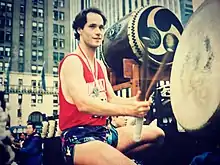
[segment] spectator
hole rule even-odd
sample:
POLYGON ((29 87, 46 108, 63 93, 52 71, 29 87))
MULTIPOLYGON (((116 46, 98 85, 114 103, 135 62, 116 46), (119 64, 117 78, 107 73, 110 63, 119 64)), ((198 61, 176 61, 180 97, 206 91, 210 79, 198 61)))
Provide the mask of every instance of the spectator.
POLYGON ((42 141, 40 136, 36 132, 36 128, 35 124, 31 123, 28 123, 27 126, 27 137, 24 141, 21 150, 20 148, 21 160, 21 165, 41 165, 42 163, 42 141))

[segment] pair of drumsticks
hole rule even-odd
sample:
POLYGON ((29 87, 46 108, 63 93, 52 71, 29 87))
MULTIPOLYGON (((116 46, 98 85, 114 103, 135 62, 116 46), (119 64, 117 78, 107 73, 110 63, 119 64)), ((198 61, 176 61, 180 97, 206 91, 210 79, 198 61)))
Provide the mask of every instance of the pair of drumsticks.
MULTIPOLYGON (((167 49, 167 53, 165 54, 161 63, 157 71, 153 77, 149 85, 149 87, 147 87, 148 81, 147 83, 148 75, 148 71, 147 71, 149 63, 149 56, 148 47, 150 40, 150 38, 146 37, 142 37, 142 38, 144 42, 145 52, 143 55, 142 59, 142 63, 140 67, 141 74, 140 75, 140 90, 141 92, 139 100, 142 101, 149 100, 150 94, 151 91, 154 85, 157 81, 160 74, 164 69, 164 66, 169 55, 174 52, 171 48, 169 48, 167 49)), ((133 137, 136 142, 140 141, 141 137, 142 128, 143 124, 143 119, 145 118, 136 118, 136 124, 135 128, 134 137, 133 137)))

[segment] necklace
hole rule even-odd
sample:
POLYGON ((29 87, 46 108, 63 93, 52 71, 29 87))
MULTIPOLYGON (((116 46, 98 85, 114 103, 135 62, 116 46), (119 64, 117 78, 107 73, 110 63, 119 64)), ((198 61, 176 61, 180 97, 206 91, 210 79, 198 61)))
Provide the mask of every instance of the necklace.
POLYGON ((98 86, 98 81, 97 83, 98 79, 98 71, 96 59, 94 57, 94 73, 93 71, 88 58, 83 51, 80 46, 79 44, 79 48, 82 54, 86 60, 88 64, 90 71, 93 77, 95 83, 92 93, 94 96, 94 97, 98 97, 99 95, 99 91, 100 93, 98 86))

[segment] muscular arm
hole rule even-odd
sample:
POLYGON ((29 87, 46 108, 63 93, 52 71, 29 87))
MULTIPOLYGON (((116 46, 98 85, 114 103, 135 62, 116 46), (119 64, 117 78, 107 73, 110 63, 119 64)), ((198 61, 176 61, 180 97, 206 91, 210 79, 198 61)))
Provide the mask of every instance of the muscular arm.
POLYGON ((83 76, 83 67, 78 57, 73 56, 69 56, 64 62, 61 69, 61 82, 66 84, 65 85, 67 90, 73 101, 79 110, 79 111, 91 114, 106 116, 116 116, 131 115, 132 111, 134 111, 134 107, 126 105, 121 105, 113 103, 105 102, 102 101, 96 98, 89 97, 87 93, 87 88, 88 88, 83 76))

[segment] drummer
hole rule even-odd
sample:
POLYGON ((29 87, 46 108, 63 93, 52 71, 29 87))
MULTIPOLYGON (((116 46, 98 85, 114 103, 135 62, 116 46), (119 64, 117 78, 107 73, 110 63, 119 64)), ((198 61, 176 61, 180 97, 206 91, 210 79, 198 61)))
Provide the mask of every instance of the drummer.
POLYGON ((116 129, 107 127, 107 116, 123 116, 144 117, 149 110, 151 103, 150 101, 137 101, 140 94, 139 91, 136 96, 131 98, 122 98, 115 95, 108 79, 106 69, 103 63, 95 58, 96 49, 102 44, 105 24, 106 24, 106 18, 99 9, 94 8, 90 8, 80 12, 73 22, 73 28, 75 31, 75 38, 80 41, 77 49, 73 52, 65 56, 63 60, 60 62, 59 71, 59 78, 60 82, 59 91, 60 113, 59 118, 59 125, 62 132, 63 151, 67 162, 71 164, 98 165, 129 165, 136 164, 125 155, 128 151, 133 152, 140 151, 148 147, 152 144, 156 144, 158 140, 164 137, 164 132, 159 128, 155 126, 143 126, 142 136, 140 144, 135 144, 133 137, 134 128, 131 126, 121 127, 116 129))

